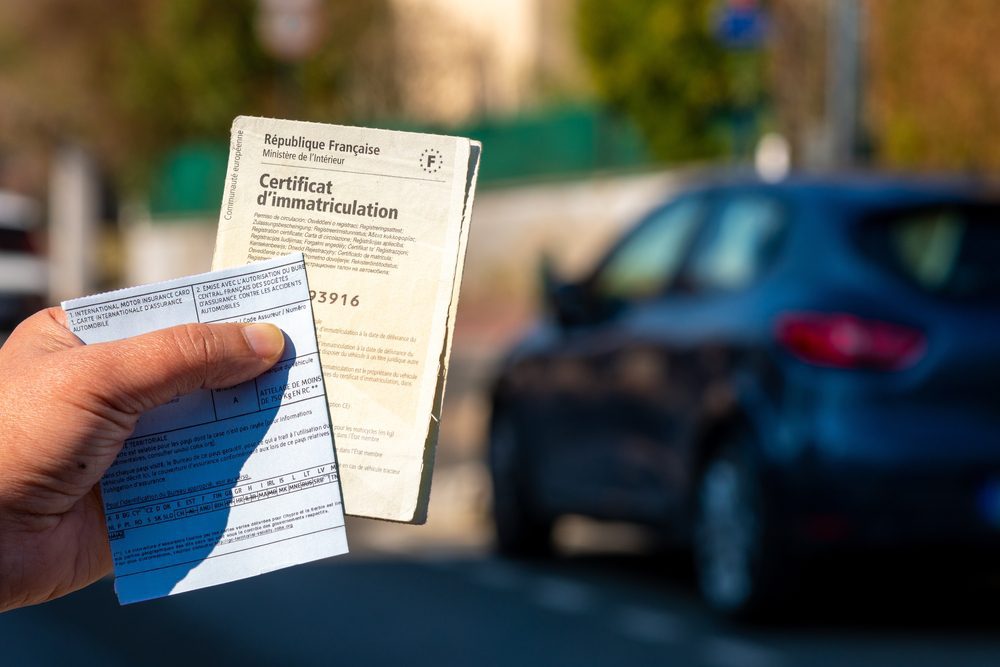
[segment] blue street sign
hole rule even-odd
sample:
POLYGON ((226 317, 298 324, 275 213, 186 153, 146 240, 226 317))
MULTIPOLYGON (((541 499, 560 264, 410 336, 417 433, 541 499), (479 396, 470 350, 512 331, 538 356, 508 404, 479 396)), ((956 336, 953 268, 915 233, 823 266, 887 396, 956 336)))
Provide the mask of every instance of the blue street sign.
POLYGON ((716 23, 716 37, 725 47, 733 49, 753 49, 761 47, 766 39, 768 30, 767 17, 764 11, 754 3, 748 2, 733 2, 725 5, 719 13, 716 23))

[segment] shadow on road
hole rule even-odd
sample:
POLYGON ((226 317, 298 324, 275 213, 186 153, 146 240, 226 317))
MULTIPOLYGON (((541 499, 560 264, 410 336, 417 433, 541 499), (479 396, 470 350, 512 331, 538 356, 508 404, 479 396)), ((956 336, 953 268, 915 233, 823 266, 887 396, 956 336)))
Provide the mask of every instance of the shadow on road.
POLYGON ((714 622, 730 627, 797 633, 835 632, 883 634, 887 633, 956 634, 993 638, 1000 621, 1000 570, 978 559, 964 560, 944 555, 923 555, 905 552, 819 559, 810 562, 793 598, 778 612, 753 622, 732 623, 713 614, 700 598, 690 555, 687 551, 665 549, 648 553, 559 555, 546 560, 513 561, 523 566, 550 574, 582 579, 607 587, 634 589, 672 605, 679 603, 714 622))

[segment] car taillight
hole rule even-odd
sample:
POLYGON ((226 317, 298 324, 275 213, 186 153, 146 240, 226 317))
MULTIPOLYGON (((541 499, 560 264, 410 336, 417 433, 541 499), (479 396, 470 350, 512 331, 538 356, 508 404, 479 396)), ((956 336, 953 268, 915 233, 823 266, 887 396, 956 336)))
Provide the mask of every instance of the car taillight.
POLYGON ((799 359, 817 365, 846 369, 899 370, 912 365, 923 355, 926 345, 925 337, 921 331, 897 324, 859 318, 853 315, 840 313, 810 313, 798 312, 785 314, 779 317, 776 324, 776 335, 778 342, 799 359))

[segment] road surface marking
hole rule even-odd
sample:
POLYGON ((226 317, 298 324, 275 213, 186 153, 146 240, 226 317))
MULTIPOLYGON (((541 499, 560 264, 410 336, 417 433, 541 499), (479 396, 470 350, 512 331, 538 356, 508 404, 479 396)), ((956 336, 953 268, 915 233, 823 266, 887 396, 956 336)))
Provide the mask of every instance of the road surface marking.
POLYGON ((566 579, 547 577, 538 580, 533 591, 533 598, 538 605, 550 610, 575 614, 584 613, 595 606, 595 596, 589 587, 566 579))
POLYGON ((475 568, 470 575, 474 582, 489 588, 504 590, 512 589, 522 583, 523 577, 516 567, 497 561, 488 561, 475 568))
POLYGON ((706 664, 712 667, 776 667, 784 663, 779 653, 773 650, 745 640, 731 637, 714 637, 706 640, 704 647, 704 655, 706 664))
POLYGON ((643 607, 629 606, 621 609, 616 615, 615 624, 622 633, 635 640, 653 643, 670 643, 678 641, 683 634, 684 626, 678 617, 670 613, 643 607))

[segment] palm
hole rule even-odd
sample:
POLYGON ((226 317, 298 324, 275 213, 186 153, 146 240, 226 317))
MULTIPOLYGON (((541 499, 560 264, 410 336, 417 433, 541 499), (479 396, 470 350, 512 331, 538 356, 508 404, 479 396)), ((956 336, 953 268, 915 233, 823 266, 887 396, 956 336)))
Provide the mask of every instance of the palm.
POLYGON ((44 589, 46 583, 58 582, 55 589, 43 599, 26 600, 29 604, 55 598, 83 587, 111 572, 111 560, 100 495, 95 488, 81 499, 52 526, 37 533, 30 534, 28 547, 34 552, 30 579, 25 582, 32 589, 44 589))

